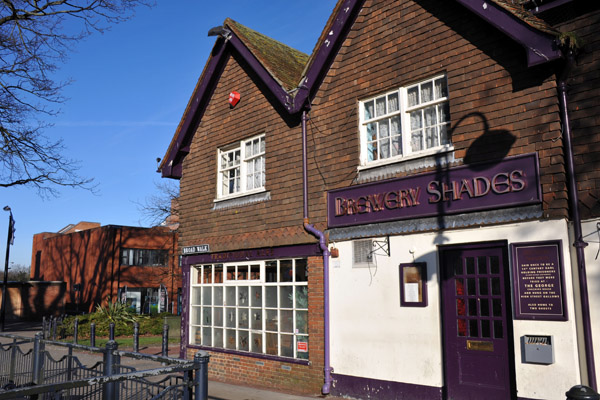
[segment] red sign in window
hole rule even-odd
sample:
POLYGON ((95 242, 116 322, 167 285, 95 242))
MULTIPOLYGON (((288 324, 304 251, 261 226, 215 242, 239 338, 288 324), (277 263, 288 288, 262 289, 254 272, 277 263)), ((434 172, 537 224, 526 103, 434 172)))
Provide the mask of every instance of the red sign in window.
POLYGON ((297 342, 297 351, 300 352, 308 352, 308 343, 306 342, 297 342))

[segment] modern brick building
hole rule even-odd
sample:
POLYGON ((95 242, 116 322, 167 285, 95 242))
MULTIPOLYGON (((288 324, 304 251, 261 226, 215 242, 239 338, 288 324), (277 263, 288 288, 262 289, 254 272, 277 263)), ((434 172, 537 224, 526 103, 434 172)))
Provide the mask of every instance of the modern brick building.
POLYGON ((146 313, 160 310, 177 310, 176 306, 181 285, 181 277, 177 244, 177 232, 166 227, 144 228, 112 225, 102 226, 97 223, 82 222, 75 225, 69 225, 57 233, 40 233, 33 236, 31 281, 62 281, 66 282, 65 307, 68 312, 92 312, 98 304, 105 304, 108 299, 126 299, 137 311, 146 313), (167 290, 169 300, 160 304, 160 287, 167 290))
POLYGON ((184 305, 182 350, 189 358, 197 348, 211 351, 210 375, 214 379, 294 391, 382 399, 555 399, 579 383, 597 387, 600 329, 600 264, 596 257, 600 229, 599 78, 599 45, 600 6, 585 1, 430 1, 339 0, 310 57, 230 20, 210 32, 219 36, 160 168, 164 177, 180 179, 180 247, 182 251, 184 305))

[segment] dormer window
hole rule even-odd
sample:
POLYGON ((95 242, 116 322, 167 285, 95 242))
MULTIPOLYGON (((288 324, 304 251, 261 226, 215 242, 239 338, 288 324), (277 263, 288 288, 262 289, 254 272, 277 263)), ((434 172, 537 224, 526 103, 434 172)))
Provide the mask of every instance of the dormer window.
POLYGON ((257 192, 264 190, 265 184, 265 135, 261 135, 237 143, 233 146, 218 150, 218 199, 229 198, 257 192))
POLYGON ((438 76, 409 86, 399 88, 392 91, 360 102, 361 166, 372 166, 399 161, 411 156, 425 155, 449 149, 451 144, 448 132, 450 123, 447 81, 445 76, 438 76))

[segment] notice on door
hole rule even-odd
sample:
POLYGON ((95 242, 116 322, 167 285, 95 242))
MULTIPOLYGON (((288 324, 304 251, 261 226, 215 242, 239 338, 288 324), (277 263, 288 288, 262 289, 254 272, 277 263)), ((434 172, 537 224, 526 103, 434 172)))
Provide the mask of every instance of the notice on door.
POLYGON ((544 242, 516 243, 511 245, 511 249, 513 264, 515 300, 515 319, 552 320, 567 320, 567 316, 565 304, 561 241, 548 241, 544 242))

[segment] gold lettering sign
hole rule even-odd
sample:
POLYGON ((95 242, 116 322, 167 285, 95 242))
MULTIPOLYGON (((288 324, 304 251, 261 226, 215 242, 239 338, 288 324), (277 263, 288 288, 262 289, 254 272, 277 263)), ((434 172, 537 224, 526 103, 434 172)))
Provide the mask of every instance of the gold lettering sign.
POLYGON ((471 340, 467 340, 467 350, 484 351, 494 352, 494 346, 493 342, 481 341, 471 340))

